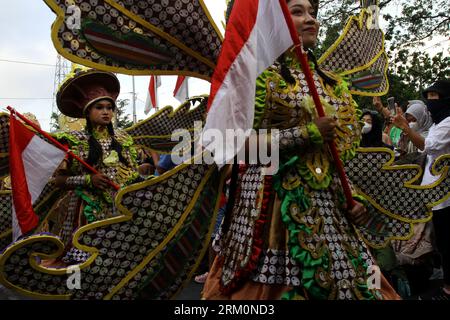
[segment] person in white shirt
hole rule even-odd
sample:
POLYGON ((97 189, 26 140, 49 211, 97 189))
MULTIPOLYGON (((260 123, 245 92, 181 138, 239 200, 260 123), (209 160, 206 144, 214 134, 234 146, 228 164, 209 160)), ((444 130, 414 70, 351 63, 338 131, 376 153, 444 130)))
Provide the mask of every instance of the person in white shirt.
MULTIPOLYGON (((425 90, 423 94, 426 101, 427 107, 430 112, 434 123, 431 127, 424 143, 424 151, 427 155, 427 159, 422 185, 429 185, 436 181, 439 177, 433 176, 430 170, 435 160, 439 157, 446 154, 450 154, 450 80, 440 80, 425 90)), ((442 257, 442 262, 444 277, 444 286, 437 295, 433 296, 433 300, 450 300, 450 198, 433 208, 433 223, 435 228, 436 244, 442 257)))

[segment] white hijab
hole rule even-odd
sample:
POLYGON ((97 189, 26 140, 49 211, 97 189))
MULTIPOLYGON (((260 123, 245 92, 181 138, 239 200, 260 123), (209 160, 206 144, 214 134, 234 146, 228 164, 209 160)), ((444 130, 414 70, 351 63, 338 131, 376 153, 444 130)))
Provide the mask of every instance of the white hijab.
POLYGON ((425 104, 420 100, 413 100, 410 101, 407 109, 406 114, 409 114, 415 118, 417 122, 417 132, 422 136, 426 137, 430 128, 433 124, 433 121, 429 112, 425 104))

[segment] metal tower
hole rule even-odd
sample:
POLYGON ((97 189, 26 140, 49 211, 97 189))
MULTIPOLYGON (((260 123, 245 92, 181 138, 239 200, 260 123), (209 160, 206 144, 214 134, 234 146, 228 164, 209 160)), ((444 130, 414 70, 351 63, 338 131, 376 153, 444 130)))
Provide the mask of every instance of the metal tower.
MULTIPOLYGON (((64 80, 66 76, 70 71, 70 68, 68 64, 68 61, 58 54, 55 68, 54 85, 53 93, 52 108, 52 114, 55 113, 59 114, 58 107, 57 109, 56 102, 56 95, 60 86, 64 80)), ((55 119, 52 117, 51 119, 50 126, 53 127, 55 119)))

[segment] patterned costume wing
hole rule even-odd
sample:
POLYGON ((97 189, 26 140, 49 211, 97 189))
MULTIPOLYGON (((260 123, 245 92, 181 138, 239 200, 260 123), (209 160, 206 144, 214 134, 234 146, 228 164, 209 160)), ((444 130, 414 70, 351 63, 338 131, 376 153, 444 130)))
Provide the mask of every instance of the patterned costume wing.
MULTIPOLYGON (((11 191, 8 190, 4 191, 0 191, 0 252, 2 252, 8 245, 12 243, 12 221, 11 219, 12 215, 12 209, 11 205, 12 201, 12 196, 11 191)), ((58 199, 61 195, 60 190, 54 186, 53 182, 49 182, 44 188, 42 192, 36 201, 33 206, 34 211, 39 217, 41 222, 43 220, 53 205, 58 199)))
POLYGON ((154 115, 138 124, 126 130, 133 138, 136 145, 162 153, 170 153, 179 142, 178 140, 172 141, 172 134, 177 130, 186 130, 190 132, 192 139, 194 131, 194 125, 196 121, 203 122, 206 116, 206 111, 208 96, 200 96, 187 99, 181 106, 174 111, 172 107, 165 107, 154 115))
POLYGON ((9 118, 9 114, 4 113, 0 113, 0 179, 1 179, 9 174, 9 118))
POLYGON ((81 250, 89 257, 84 263, 78 266, 81 271, 81 290, 72 290, 67 287, 68 269, 45 269, 38 264, 39 259, 61 256, 64 244, 57 238, 46 234, 35 235, 19 241, 8 247, 0 257, 0 283, 19 292, 36 298, 67 299, 165 299, 175 296, 189 280, 208 248, 211 231, 214 227, 218 205, 218 185, 222 184, 217 168, 213 166, 186 164, 181 165, 159 177, 122 189, 116 198, 116 205, 121 212, 120 216, 86 225, 78 230, 74 235, 74 245, 81 250))
POLYGON ((160 1, 144 0, 43 0, 58 16, 52 27, 52 37, 54 45, 58 52, 70 61, 100 70, 125 74, 140 75, 158 74, 163 75, 183 75, 196 77, 207 80, 211 78, 221 47, 222 37, 202 0, 166 0, 160 1))
POLYGON ((382 96, 388 92, 389 86, 387 77, 388 61, 384 46, 384 35, 381 29, 377 25, 373 13, 363 8, 359 16, 351 16, 348 21, 342 34, 337 40, 325 53, 319 60, 318 63, 323 70, 337 74, 345 79, 348 83, 351 94, 370 96, 382 96))
POLYGON ((0 191, 0 252, 7 247, 6 246, 12 242, 12 228, 11 230, 12 225, 11 216, 12 218, 11 211, 11 191, 0 191))
POLYGON ((382 148, 361 148, 354 159, 346 164, 346 171, 349 178, 360 194, 366 197, 371 206, 370 211, 373 216, 368 226, 360 230, 365 239, 375 246, 380 246, 390 239, 407 239, 411 234, 412 230, 410 224, 429 221, 431 217, 431 208, 447 199, 450 195, 450 178, 448 174, 450 163, 450 156, 446 155, 437 159, 433 166, 433 174, 440 177, 434 184, 426 186, 420 186, 419 178, 423 169, 417 165, 393 165, 394 159, 394 154, 391 150, 382 148))

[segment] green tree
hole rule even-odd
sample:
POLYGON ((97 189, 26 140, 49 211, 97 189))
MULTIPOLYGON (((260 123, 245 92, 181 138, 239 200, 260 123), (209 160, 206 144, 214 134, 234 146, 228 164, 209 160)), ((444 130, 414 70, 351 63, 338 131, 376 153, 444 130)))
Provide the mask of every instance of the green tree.
POLYGON ((58 113, 54 112, 52 112, 51 117, 51 125, 50 130, 52 131, 56 131, 60 130, 59 117, 58 113))
POLYGON ((117 109, 116 114, 116 124, 117 128, 121 129, 125 129, 132 126, 133 122, 130 118, 129 120, 129 116, 125 111, 126 108, 129 104, 129 99, 118 99, 116 102, 117 109))
MULTIPOLYGON (((421 98, 420 92, 439 78, 450 78, 450 58, 442 52, 432 56, 424 50, 417 49, 434 36, 446 36, 448 40, 450 19, 450 2, 446 0, 435 1, 431 0, 399 0, 395 3, 401 8, 401 13, 396 17, 387 10, 387 6, 394 4, 393 0, 379 1, 380 13, 388 23, 386 34, 386 50, 390 60, 388 75, 390 86, 390 90, 384 100, 389 96, 394 96, 400 105, 404 105, 408 100, 421 98)), ((360 8, 360 2, 352 0, 326 0, 320 2, 319 19, 321 23, 321 31, 319 37, 319 44, 315 52, 318 57, 336 41, 342 31, 349 16, 356 13, 360 8)), ((357 102, 364 107, 371 107, 371 98, 363 97, 356 97, 357 102)))

